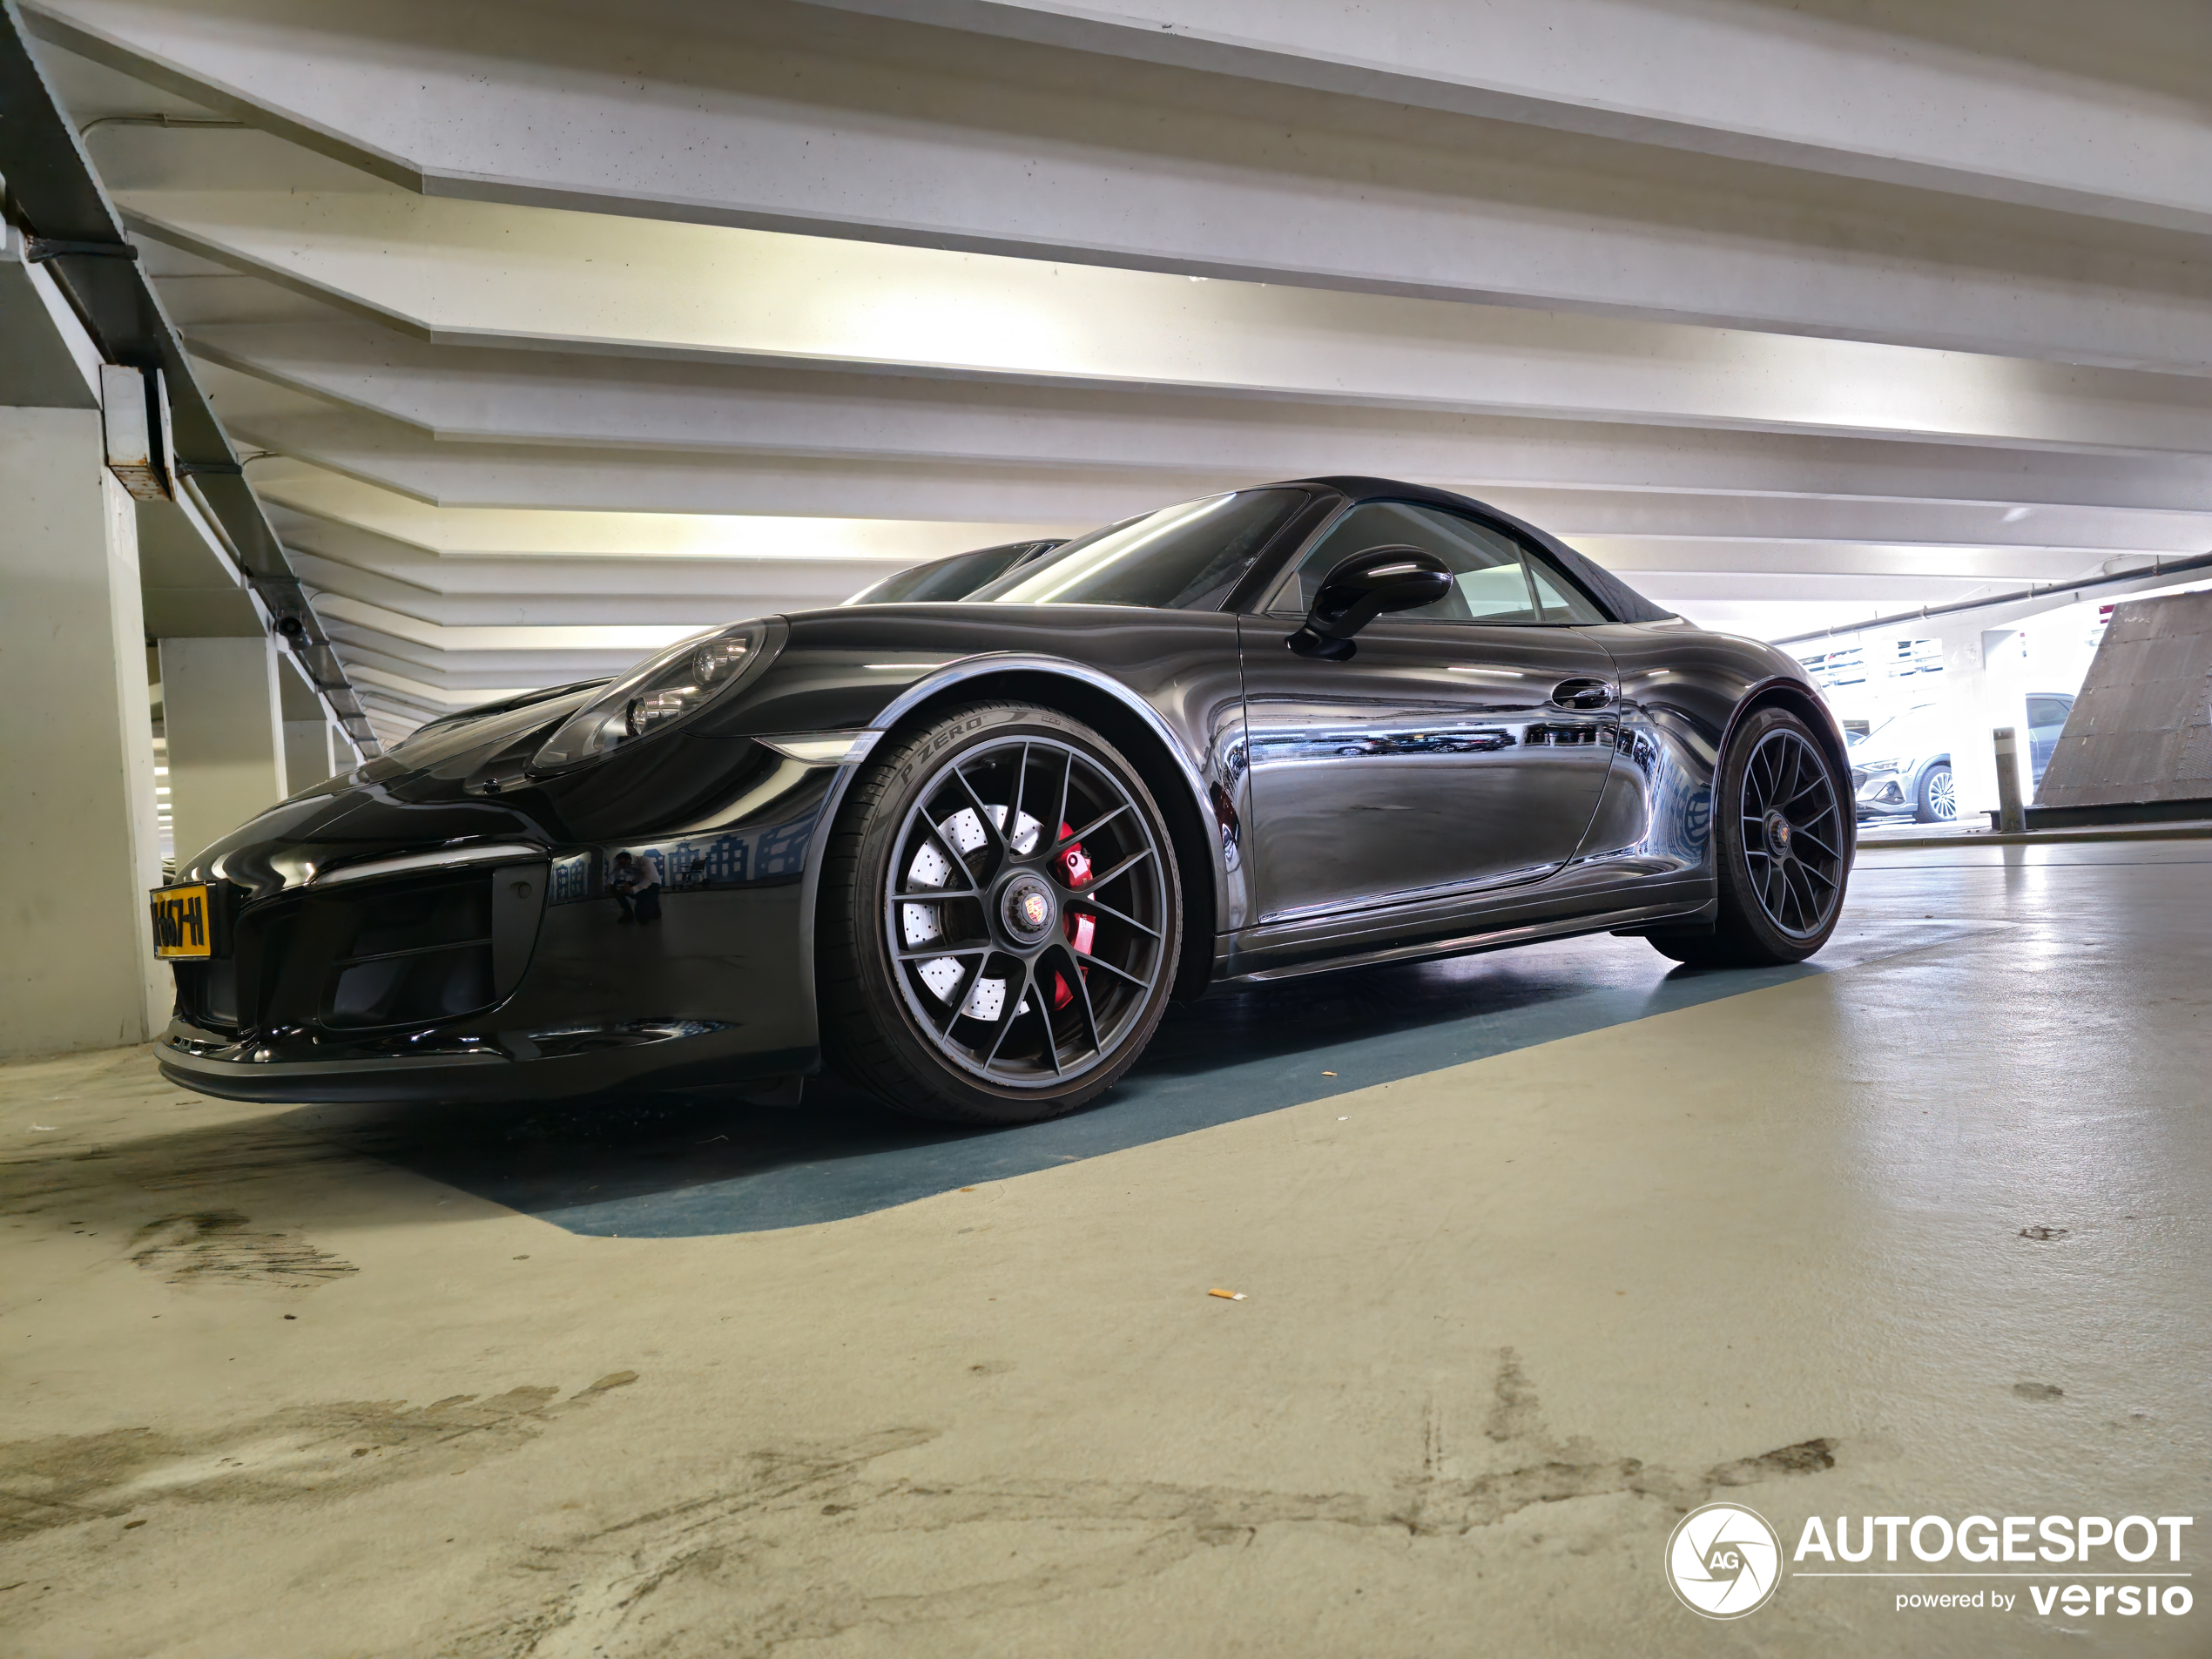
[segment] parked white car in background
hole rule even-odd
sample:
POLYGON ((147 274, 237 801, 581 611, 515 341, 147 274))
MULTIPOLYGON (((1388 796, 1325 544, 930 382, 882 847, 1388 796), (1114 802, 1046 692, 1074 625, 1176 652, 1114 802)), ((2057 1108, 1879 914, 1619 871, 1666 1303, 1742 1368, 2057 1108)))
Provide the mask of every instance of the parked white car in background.
MULTIPOLYGON (((1849 739, 1856 815, 1859 821, 1905 819, 1925 823, 1955 820, 1957 807, 1949 745, 1951 731, 1938 705, 1929 703, 1893 717, 1849 739)), ((2045 772, 2074 700, 2071 693, 2041 692, 2028 694, 2030 776, 2027 782, 2031 796, 2045 772)))

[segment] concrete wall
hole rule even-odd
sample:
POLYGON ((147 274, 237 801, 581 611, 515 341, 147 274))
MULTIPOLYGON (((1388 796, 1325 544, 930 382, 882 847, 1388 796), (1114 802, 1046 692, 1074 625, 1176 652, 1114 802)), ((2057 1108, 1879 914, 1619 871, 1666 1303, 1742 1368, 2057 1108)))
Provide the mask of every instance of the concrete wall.
POLYGON ((287 795, 276 646, 271 637, 165 638, 160 645, 174 842, 179 864, 287 795))
POLYGON ((2212 591, 2162 597, 2116 606, 2034 802, 2042 806, 2081 806, 2212 799, 2212 591))
POLYGON ((283 740, 287 793, 293 793, 328 779, 337 771, 333 729, 325 719, 288 719, 283 722, 283 740))
POLYGON ((8 781, 0 803, 0 1055, 53 1052, 146 1042, 165 1018, 170 975, 152 959, 144 891, 159 882, 150 711, 132 504, 105 469, 99 412, 0 407, 0 705, 7 712, 0 752, 8 781))

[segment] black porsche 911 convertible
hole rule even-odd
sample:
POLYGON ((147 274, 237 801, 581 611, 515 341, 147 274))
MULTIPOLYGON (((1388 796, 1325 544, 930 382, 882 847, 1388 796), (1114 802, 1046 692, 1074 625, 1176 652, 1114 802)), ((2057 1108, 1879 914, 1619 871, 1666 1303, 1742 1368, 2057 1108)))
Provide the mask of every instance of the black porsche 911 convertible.
POLYGON ((1143 1052, 1169 997, 1353 964, 1432 957, 1596 931, 1642 936, 1676 961, 1710 966, 1795 961, 1820 948, 1835 926, 1854 846, 1843 735, 1796 662, 1765 644, 1708 633, 1661 610, 1546 533, 1469 498, 1379 479, 1330 477, 1246 489, 1165 508, 1068 543, 996 559, 999 574, 959 599, 874 603, 745 621, 675 645, 617 679, 560 688, 447 717, 355 772, 281 804, 189 860, 154 900, 156 948, 175 965, 178 1012, 160 1043, 165 1076, 214 1095, 268 1100, 550 1098, 622 1088, 738 1089, 790 1100, 825 1061, 901 1110, 963 1122, 1016 1123, 1066 1112, 1106 1090, 1143 1052))

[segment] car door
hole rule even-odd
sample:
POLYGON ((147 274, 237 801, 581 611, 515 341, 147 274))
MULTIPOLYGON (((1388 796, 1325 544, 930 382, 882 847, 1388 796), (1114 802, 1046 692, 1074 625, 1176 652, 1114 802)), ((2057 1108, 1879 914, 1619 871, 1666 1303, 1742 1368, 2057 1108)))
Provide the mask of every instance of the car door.
POLYGON ((1611 656, 1575 626, 1604 620, 1588 599, 1537 553, 1494 527, 1427 505, 1383 502, 1349 508, 1300 558, 1241 629, 1257 907, 1263 922, 1538 879, 1571 859, 1595 814, 1618 732, 1617 685, 1611 656), (1292 654, 1285 644, 1329 570, 1352 554, 1379 545, 1413 545, 1438 555, 1454 571, 1453 590, 1435 605, 1379 619, 1359 633, 1352 658, 1332 663, 1292 654))
POLYGON ((2030 731, 2031 769, 2030 791, 2040 785, 2062 732, 2074 700, 2069 695, 2051 693, 2032 693, 2026 698, 2030 731))

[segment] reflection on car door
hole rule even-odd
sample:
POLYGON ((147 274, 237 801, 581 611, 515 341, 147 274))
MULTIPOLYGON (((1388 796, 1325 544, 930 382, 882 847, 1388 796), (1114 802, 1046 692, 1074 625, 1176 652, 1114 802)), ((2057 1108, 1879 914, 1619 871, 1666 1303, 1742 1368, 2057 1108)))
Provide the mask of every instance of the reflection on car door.
POLYGON ((1265 921, 1537 878, 1569 860, 1594 817, 1618 733, 1615 672, 1609 653, 1570 626, 1533 625, 1559 597, 1557 573, 1520 572, 1520 552, 1496 532, 1430 509, 1372 503, 1352 510, 1303 563, 1311 573, 1370 544, 1407 543, 1433 548, 1462 572, 1458 591, 1440 606, 1376 621, 1359 633, 1350 661, 1322 662, 1294 655, 1283 645, 1319 578, 1290 582, 1262 615, 1245 617, 1242 631, 1257 906, 1265 921), (1474 620, 1476 614, 1525 619, 1501 624, 1474 620))

